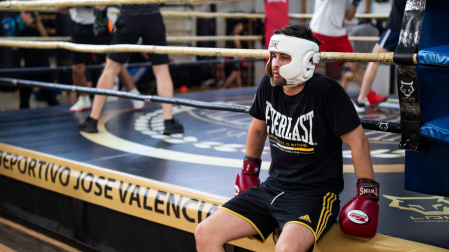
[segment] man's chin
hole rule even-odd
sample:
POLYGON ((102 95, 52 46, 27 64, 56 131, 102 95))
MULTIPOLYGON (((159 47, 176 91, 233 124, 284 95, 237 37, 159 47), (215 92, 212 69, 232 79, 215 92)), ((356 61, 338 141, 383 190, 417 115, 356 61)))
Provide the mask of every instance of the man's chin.
POLYGON ((284 78, 280 77, 274 77, 274 82, 275 86, 285 86, 286 84, 286 80, 284 78))

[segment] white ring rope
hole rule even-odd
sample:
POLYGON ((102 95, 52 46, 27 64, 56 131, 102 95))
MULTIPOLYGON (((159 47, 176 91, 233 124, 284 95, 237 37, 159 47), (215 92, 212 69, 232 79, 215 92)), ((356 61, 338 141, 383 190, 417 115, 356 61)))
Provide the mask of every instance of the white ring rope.
MULTIPOLYGON (((235 12, 231 13, 225 12, 207 12, 189 11, 185 12, 179 11, 167 11, 161 10, 161 15, 164 17, 170 17, 187 18, 191 17, 202 18, 219 18, 217 17, 230 18, 263 19, 267 16, 263 13, 255 13, 235 12)), ((55 7, 56 5, 23 6, 11 5, 7 5, 6 2, 0 2, 0 11, 15 11, 26 10, 30 11, 53 12, 57 12, 55 7)), ((390 14, 386 13, 356 13, 354 18, 388 18, 390 14)), ((314 13, 289 13, 288 15, 290 19, 311 19, 314 13)), ((60 1, 58 8, 59 7, 65 6, 69 7, 69 5, 64 5, 65 1, 60 1)), ((111 10, 111 14, 118 14, 121 12, 118 10, 111 10)), ((85 6, 92 5, 87 0, 85 6)), ((134 1, 140 1, 138 0, 128 0, 130 4, 134 1)), ((148 0, 144 3, 148 3, 151 1, 158 1, 156 0, 148 0)), ((115 1, 113 0, 102 0, 105 1, 115 1)), ((198 0, 198 1, 204 1, 208 1, 206 0, 198 0)), ((221 1, 228 1, 226 0, 218 0, 221 1)), ((17 2, 15 1, 8 1, 11 2, 17 2)), ((26 1, 29 2, 34 2, 32 1, 26 1)), ((197 1, 197 0, 192 0, 193 1, 197 1)), ((188 1, 190 0, 183 0, 188 1)))
MULTIPOLYGON (((388 18, 389 16, 388 12, 387 14, 368 13, 356 13, 355 16, 355 18, 388 18)), ((294 19, 311 19, 313 15, 312 13, 289 13, 289 18, 294 19)))
MULTIPOLYGON (((229 41, 234 40, 247 41, 260 40, 264 37, 260 35, 244 35, 240 36, 167 36, 166 38, 167 42, 186 42, 216 41, 229 41)), ((23 41, 39 41, 68 42, 72 41, 70 36, 56 37, 51 37, 3 37, 2 39, 6 40, 23 41)))
POLYGON ((10 1, 0 1, 0 9, 6 10, 11 9, 20 9, 52 6, 53 7, 66 7, 85 6, 108 5, 113 5, 136 4, 144 4, 157 3, 157 4, 170 2, 175 3, 190 3, 213 2, 224 2, 237 1, 235 0, 213 0, 215 1, 207 0, 86 0, 67 0, 63 1, 59 0, 43 0, 35 1, 37 0, 25 1, 21 1, 14 0, 10 1))
POLYGON ((191 55, 214 56, 246 57, 255 58, 268 58, 269 54, 267 50, 249 49, 234 49, 191 47, 174 47, 164 46, 142 45, 128 44, 106 45, 99 45, 77 44, 66 42, 51 42, 29 41, 19 41, 4 39, 0 39, 0 45, 3 46, 28 48, 49 49, 63 49, 82 52, 104 53, 111 52, 142 52, 160 54, 172 54, 191 55))
POLYGON ((162 9, 161 14, 164 17, 174 17, 185 18, 189 17, 204 18, 215 18, 219 17, 230 18, 253 18, 255 19, 260 18, 265 19, 266 15, 262 13, 248 13, 240 12, 236 13, 218 12, 199 12, 191 11, 193 12, 167 11, 163 11, 162 9))
MULTIPOLYGON (((243 35, 239 36, 167 36, 166 38, 167 42, 183 42, 187 43, 189 42, 212 41, 229 41, 233 40, 248 41, 260 40, 263 39, 263 35, 243 35)), ((2 39, 8 40, 21 41, 55 41, 68 42, 72 41, 70 36, 57 37, 59 36, 52 36, 50 37, 3 37, 2 39)), ((380 37, 372 36, 350 36, 349 39, 351 41, 378 41, 380 37)))
MULTIPOLYGON (((160 54, 172 54, 210 56, 246 57, 253 58, 269 58, 269 53, 267 50, 257 49, 236 49, 214 48, 192 47, 176 47, 164 46, 142 45, 121 44, 119 45, 97 45, 77 44, 66 42, 51 42, 29 41, 19 41, 4 39, 0 39, 0 46, 46 49, 63 49, 82 52, 104 53, 111 52, 142 52, 160 54)), ((350 53, 328 52, 323 52, 315 54, 314 58, 319 57, 319 61, 336 61, 359 62, 374 62, 393 63, 393 52, 389 53, 350 53)), ((417 64, 416 58, 416 54, 413 54, 414 64, 417 64)))

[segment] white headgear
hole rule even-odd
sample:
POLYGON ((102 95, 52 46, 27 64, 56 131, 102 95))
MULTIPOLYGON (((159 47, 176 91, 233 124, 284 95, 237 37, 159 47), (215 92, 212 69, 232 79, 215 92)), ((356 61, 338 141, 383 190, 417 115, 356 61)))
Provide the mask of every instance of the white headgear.
MULTIPOLYGON (((317 43, 308 40, 281 34, 276 34, 271 37, 268 52, 277 52, 286 54, 291 56, 291 63, 281 66, 278 73, 286 80, 286 86, 295 86, 304 83, 311 78, 314 72, 316 64, 319 62, 319 47, 317 43)), ((272 69, 271 67, 272 57, 270 53, 270 58, 266 66, 266 72, 271 79, 271 83, 274 87, 272 69)))

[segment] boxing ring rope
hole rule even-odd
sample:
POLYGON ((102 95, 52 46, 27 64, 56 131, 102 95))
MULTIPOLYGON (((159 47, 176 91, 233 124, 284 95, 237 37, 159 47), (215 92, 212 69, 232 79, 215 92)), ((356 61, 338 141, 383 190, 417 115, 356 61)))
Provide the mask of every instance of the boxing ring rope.
POLYGON ((379 38, 381 37, 375 36, 348 36, 348 39, 351 41, 375 41, 375 42, 379 41, 379 38))
MULTIPOLYGON (((236 40, 247 41, 260 40, 264 37, 261 35, 240 35, 238 36, 166 36, 167 42, 192 42, 215 41, 227 41, 236 40)), ((18 41, 56 41, 67 42, 71 41, 71 36, 53 36, 51 37, 6 37, 1 39, 6 39, 18 41)), ((378 41, 380 37, 376 36, 349 36, 349 41, 378 41)))
MULTIPOLYGON (((356 13, 355 16, 355 18, 388 18, 389 16, 389 14, 388 13, 384 14, 366 13, 356 13)), ((303 13, 305 14, 297 13, 289 13, 288 16, 292 19, 311 19, 313 15, 312 13, 303 13)))
MULTIPOLYGON (((19 41, 4 39, 0 39, 0 46, 45 49, 63 49, 82 52, 102 53, 113 52, 142 52, 160 54, 178 54, 185 55, 208 56, 248 57, 251 58, 269 58, 269 54, 268 50, 258 49, 236 49, 192 47, 176 47, 164 46, 142 45, 127 44, 111 45, 97 45, 77 44, 66 42, 51 42, 29 41, 19 41)), ((389 53, 349 53, 327 52, 322 52, 314 55, 314 60, 319 57, 319 60, 323 62, 341 61, 354 62, 371 62, 394 63, 393 58, 393 52, 389 53)), ((418 64, 416 54, 412 54, 413 64, 418 64)))
POLYGON ((27 48, 48 49, 65 49, 73 51, 98 53, 117 52, 142 52, 160 54, 175 54, 188 55, 211 56, 247 57, 262 58, 268 58, 269 54, 267 50, 250 49, 233 49, 211 48, 180 47, 159 46, 147 45, 124 44, 114 45, 97 45, 77 44, 66 42, 50 42, 28 41, 16 41, 5 39, 0 39, 0 45, 2 46, 27 48))
MULTIPOLYGON (((234 104, 216 103, 197 101, 181 98, 162 97, 160 96, 135 94, 135 93, 105 89, 93 88, 77 86, 73 86, 43 82, 0 77, 0 84, 5 85, 36 87, 48 89, 53 89, 72 92, 79 92, 98 95, 104 95, 144 101, 149 102, 167 103, 177 105, 181 105, 205 109, 226 111, 235 112, 248 113, 250 106, 234 104)), ((361 119, 361 122, 364 129, 395 133, 401 133, 401 125, 398 123, 377 121, 373 120, 361 119)))
MULTIPOLYGON (((161 11, 161 15, 164 17, 170 17, 187 18, 191 17, 200 18, 220 18, 218 17, 227 18, 263 19, 267 16, 263 13, 254 13, 236 12, 232 13, 222 12, 203 12, 193 11, 189 12, 171 11, 161 11)), ((57 12, 54 7, 42 6, 31 7, 25 6, 11 6, 7 7, 0 4, 0 11, 17 11, 26 10, 30 11, 51 12, 57 12)), ((389 13, 356 13, 354 18, 388 18, 389 13)), ((289 13, 288 16, 292 19, 310 19, 313 17, 313 13, 289 13)), ((116 11, 111 11, 111 14, 118 14, 121 12, 118 10, 116 11)), ((130 0, 129 4, 133 1, 130 0)), ((201 0, 205 2, 207 0, 201 0)), ((228 1, 226 0, 220 0, 223 1, 228 1)))
MULTIPOLYGON (((267 16, 263 13, 252 13, 236 12, 232 13, 220 12, 201 12, 193 11, 189 12, 171 11, 161 11, 161 15, 164 17, 173 17, 186 18, 190 17, 203 18, 216 18, 220 17, 227 18, 239 18, 254 19, 261 18, 263 19, 267 16)), ((117 11, 118 14, 120 12, 118 11, 117 11)))
MULTIPOLYGON (((19 1, 14 0, 10 1, 4 1, 0 2, 0 9, 7 10, 13 8, 22 10, 27 8, 46 7, 50 6, 55 7, 68 7, 85 6, 108 5, 113 5, 136 4, 142 4, 157 3, 157 4, 170 2, 177 3, 194 3, 211 2, 211 0, 148 0, 86 0, 67 0, 63 1, 59 0, 50 0, 28 1, 19 1)), ((214 0, 214 2, 227 2, 234 1, 236 0, 214 0)))
MULTIPOLYGON (((214 12, 215 13, 199 12, 190 12, 168 11, 161 11, 161 15, 165 17, 186 17, 209 18, 223 17, 228 18, 246 18, 251 19, 264 18, 267 16, 262 13, 246 13, 242 12, 236 13, 214 12)), ((354 18, 388 18, 389 13, 382 14, 370 13, 356 13, 354 18)), ((288 16, 292 19, 310 19, 313 17, 313 13, 289 13, 288 16)), ((116 12, 119 13, 119 11, 116 12)))
MULTIPOLYGON (((260 40, 264 37, 261 35, 241 35, 237 36, 167 36, 166 38, 167 42, 193 42, 214 41, 229 41, 234 40, 247 41, 260 40)), ((6 40, 23 41, 44 41, 51 42, 49 41, 56 42, 68 42, 72 40, 70 36, 55 37, 9 37, 1 38, 6 40)))

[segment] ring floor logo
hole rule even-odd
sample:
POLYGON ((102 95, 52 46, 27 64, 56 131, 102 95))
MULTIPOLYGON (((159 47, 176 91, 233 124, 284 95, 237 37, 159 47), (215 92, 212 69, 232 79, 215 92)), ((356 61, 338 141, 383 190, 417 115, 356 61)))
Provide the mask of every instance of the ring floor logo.
MULTIPOLYGON (((144 153, 158 158, 166 158, 189 162, 241 168, 241 157, 245 154, 247 131, 253 117, 245 113, 211 110, 182 106, 173 106, 173 116, 180 119, 186 130, 184 134, 178 134, 167 136, 162 134, 164 123, 162 109, 156 109, 132 118, 134 131, 140 135, 139 141, 129 140, 122 136, 118 137, 116 133, 107 130, 108 121, 124 115, 116 110, 105 115, 99 123, 100 135, 82 134, 87 138, 101 145, 128 152, 136 153, 136 149, 143 148, 150 149, 152 154, 144 153), (109 138, 114 136, 117 141, 105 140, 104 136, 109 138), (221 158, 226 161, 218 165, 217 159, 221 158), (161 143, 166 143, 163 147, 161 143), (160 146, 161 148, 151 147, 160 146)), ((403 165, 405 152, 398 149, 400 134, 367 130, 366 134, 371 144, 371 154, 374 165, 403 165)), ((379 108, 376 111, 362 116, 367 119, 387 121, 399 121, 399 113, 397 109, 391 108, 379 108)), ((344 145, 343 155, 345 164, 352 165, 351 150, 344 145)), ((270 160, 270 149, 267 142, 262 155, 262 160, 270 160)), ((235 102, 214 101, 218 103, 227 103, 250 104, 252 97, 248 96, 248 100, 235 102)), ((269 162, 264 162, 261 169, 269 169, 269 162)), ((127 119, 114 120, 121 123, 127 119)), ((404 168, 399 168, 402 172, 404 168)))
POLYGON ((408 214, 410 220, 416 223, 449 223, 449 200, 448 200, 441 196, 417 197, 399 197, 387 195, 382 195, 391 201, 389 207, 400 209, 404 211, 404 214, 408 214))

